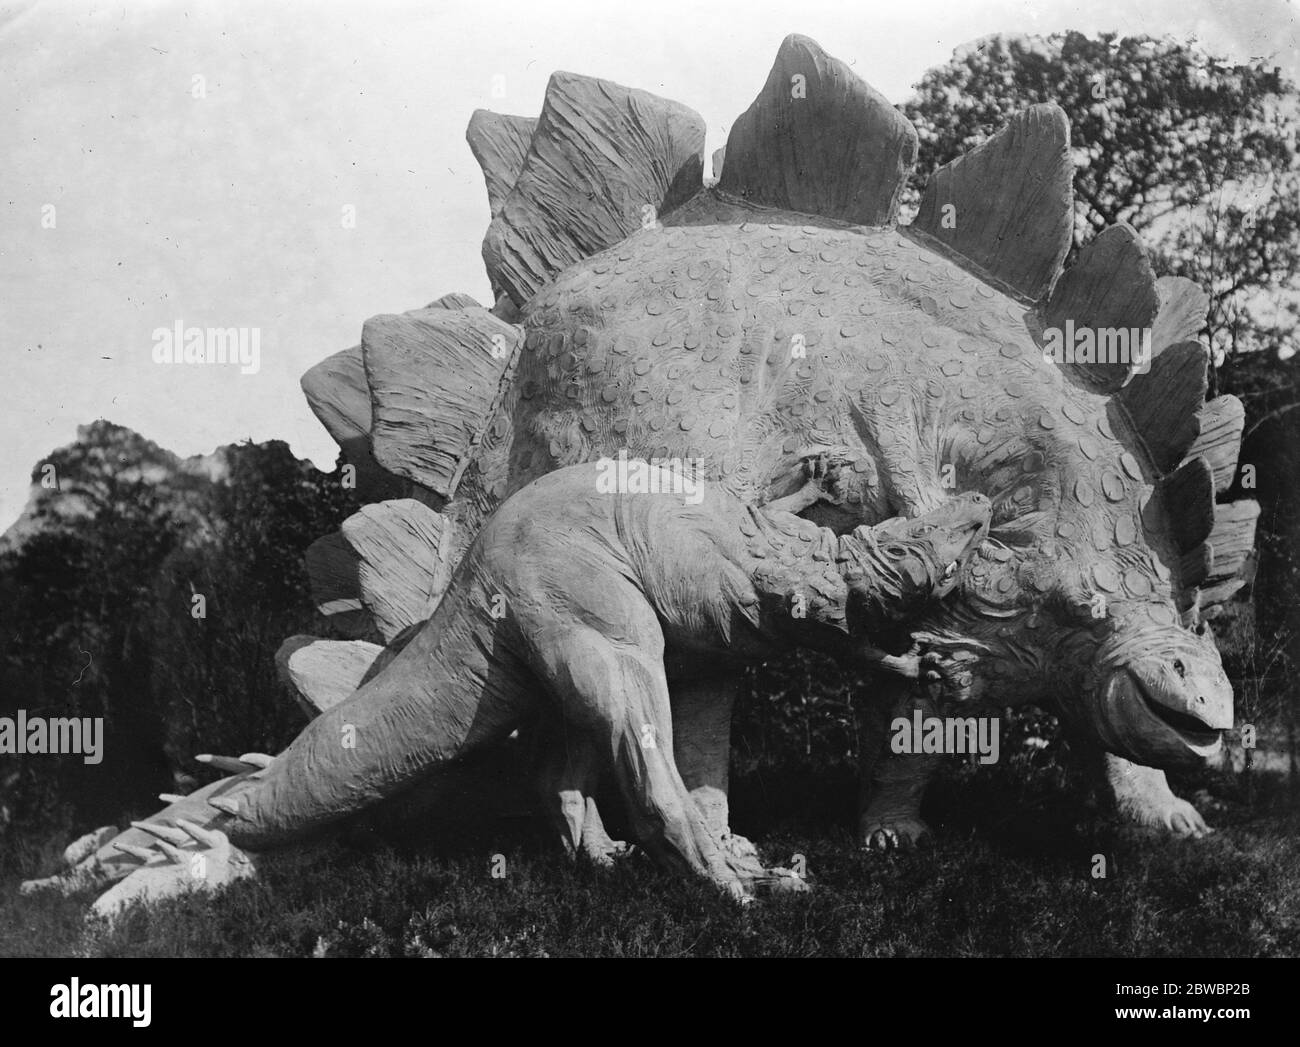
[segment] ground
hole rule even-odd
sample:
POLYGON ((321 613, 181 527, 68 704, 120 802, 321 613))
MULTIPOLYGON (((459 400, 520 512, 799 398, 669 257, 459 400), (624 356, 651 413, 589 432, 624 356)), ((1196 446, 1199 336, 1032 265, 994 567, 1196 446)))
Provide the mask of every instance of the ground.
POLYGON ((1300 956, 1300 807, 1284 776, 1271 772, 1213 776, 1177 783, 1185 790, 1209 787, 1199 799, 1217 833, 1203 841, 1160 841, 1121 832, 1075 791, 1054 762, 1038 766, 950 770, 927 805, 926 814, 941 830, 936 845, 910 854, 864 855, 851 842, 852 790, 848 766, 813 773, 807 767, 744 773, 735 785, 735 824, 751 827, 767 859, 788 864, 803 854, 813 892, 736 907, 709 887, 633 859, 612 873, 569 864, 526 823, 496 826, 491 839, 457 841, 439 848, 341 847, 288 854, 266 865, 260 882, 241 883, 216 899, 193 897, 134 912, 112 930, 82 924, 88 897, 17 897, 17 882, 41 860, 41 847, 29 845, 6 854, 0 889, 0 954, 122 956, 887 956, 911 955, 1300 956), (1106 858, 1105 878, 1094 877, 1098 854, 1106 858))

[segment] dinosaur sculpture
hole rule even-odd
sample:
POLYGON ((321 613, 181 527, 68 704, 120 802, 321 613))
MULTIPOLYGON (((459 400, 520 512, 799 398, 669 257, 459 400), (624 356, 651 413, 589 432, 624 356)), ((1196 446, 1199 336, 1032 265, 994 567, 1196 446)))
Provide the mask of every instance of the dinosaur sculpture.
POLYGON ((433 615, 373 679, 312 722, 279 758, 245 757, 247 775, 216 794, 178 799, 160 816, 135 828, 159 841, 153 851, 121 836, 102 842, 81 878, 127 876, 96 903, 108 915, 127 900, 236 879, 253 868, 244 848, 264 849, 312 835, 416 784, 431 772, 509 734, 538 711, 558 729, 541 767, 546 805, 568 850, 607 864, 627 846, 609 839, 594 801, 602 776, 614 777, 639 842, 658 860, 707 877, 739 899, 750 896, 756 883, 790 880, 764 871, 754 855, 727 849, 695 805, 674 764, 667 672, 696 660, 723 661, 737 668, 795 644, 916 680, 921 659, 887 654, 875 643, 956 587, 961 569, 988 534, 990 503, 980 494, 966 494, 915 520, 894 520, 842 536, 785 511, 754 508, 713 487, 694 488, 687 500, 671 492, 681 473, 647 467, 654 492, 624 492, 601 482, 607 465, 590 463, 557 470, 513 495, 486 523, 433 615), (194 857, 204 858, 202 877, 189 875, 194 857), (181 850, 188 836, 201 847, 181 850))
MULTIPOLYGON (((347 640, 292 639, 282 651, 282 669, 312 709, 330 708, 392 664, 432 614, 491 512, 511 494, 554 470, 612 455, 701 461, 708 481, 749 505, 782 504, 806 484, 803 462, 825 455, 848 464, 827 480, 833 494, 803 509, 810 520, 838 531, 928 512, 960 492, 980 492, 992 502, 991 530, 956 591, 916 623, 959 699, 1054 706, 1072 731, 1102 747, 1120 813, 1134 822, 1197 836, 1206 826, 1194 807, 1173 795, 1160 768, 1212 754, 1232 720, 1232 695, 1207 623, 1248 576, 1257 505, 1220 501, 1234 478, 1244 415, 1233 396, 1206 401, 1208 354, 1197 340, 1208 300, 1189 280, 1156 277, 1138 237, 1124 224, 1102 231, 1062 273, 1074 223, 1068 121, 1056 105, 1037 105, 931 178, 912 224, 897 226, 898 196, 916 153, 916 132, 885 100, 806 37, 785 40, 766 84, 713 160, 717 185, 701 185, 703 122, 685 107, 604 81, 555 73, 539 119, 475 113, 467 137, 485 172, 492 218, 483 253, 497 300, 491 311, 451 294, 421 310, 367 321, 360 346, 326 359, 302 379, 310 405, 341 446, 370 505, 308 553, 318 605, 347 640), (1062 331, 1089 335, 1078 353, 1052 354, 1062 331), (1134 332, 1142 351, 1116 354, 1117 332, 1134 332)), ((735 672, 687 665, 670 682, 675 764, 712 834, 737 861, 752 851, 727 825, 727 757, 735 672)), ((919 805, 933 757, 880 758, 886 725, 910 697, 893 674, 881 674, 872 694, 862 838, 887 844, 921 837, 919 805)), ((196 815, 235 787, 225 782, 185 799, 196 815)))
MULTIPOLYGON (((556 73, 538 120, 476 112, 467 137, 486 174, 492 217, 483 252, 498 301, 490 313, 454 296, 409 314, 371 319, 359 347, 326 360, 303 379, 310 402, 347 453, 436 510, 427 606, 490 510, 512 491, 553 469, 623 450, 636 456, 702 458, 710 478, 754 505, 787 494, 801 458, 830 449, 850 460, 839 506, 816 505, 809 515, 838 529, 928 510, 951 491, 980 490, 995 502, 993 534, 958 598, 947 602, 926 628, 936 645, 974 637, 987 649, 952 651, 965 697, 1056 706, 1072 730, 1102 746, 1119 809, 1128 820, 1195 836, 1206 830, 1200 814, 1170 791, 1160 767, 1205 757, 1232 722, 1232 697, 1207 621, 1246 580, 1258 505, 1217 502, 1234 478, 1244 413, 1231 395, 1206 402, 1208 353, 1196 339, 1209 301, 1189 280, 1155 277, 1139 238, 1124 224, 1103 230, 1062 273, 1074 225, 1068 121, 1056 105, 1037 105, 931 179, 912 225, 896 227, 898 193, 916 152, 916 133, 894 108, 810 40, 793 35, 784 42, 763 91, 731 129, 717 186, 700 187, 703 122, 683 106, 602 81, 556 73), (1062 332, 1089 336, 1056 360, 1062 332), (1138 332, 1130 354, 1117 352, 1119 333, 1138 332)), ((729 710, 737 678, 709 671, 674 683, 679 765, 698 802, 725 835, 729 710)), ((911 757, 866 769, 862 839, 909 842, 926 831, 917 811, 932 759, 911 757)), ((882 679, 865 751, 874 756, 903 693, 882 679)), ((339 594, 375 603, 357 584, 339 594)))

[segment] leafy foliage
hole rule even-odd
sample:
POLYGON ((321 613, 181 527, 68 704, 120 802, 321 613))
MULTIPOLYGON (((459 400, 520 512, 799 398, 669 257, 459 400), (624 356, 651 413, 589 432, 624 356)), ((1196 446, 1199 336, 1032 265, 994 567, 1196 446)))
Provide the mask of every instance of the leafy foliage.
POLYGON ((277 681, 273 659, 280 641, 294 632, 312 632, 315 623, 303 565, 305 547, 353 511, 352 497, 336 479, 294 459, 283 442, 228 446, 206 461, 183 462, 126 429, 101 422, 83 429, 77 442, 50 455, 58 487, 40 488, 11 548, 0 555, 0 667, 5 683, 0 715, 104 717, 104 763, 87 766, 79 755, 0 756, 5 808, 13 829, 66 822, 82 829, 120 819, 124 811, 156 808, 156 792, 188 786, 195 751, 279 750, 297 731, 301 718, 277 681), (204 596, 206 618, 193 615, 193 594, 204 596))
POLYGON ((1157 273, 1188 276, 1210 292, 1212 301, 1207 336, 1216 359, 1287 344, 1293 352, 1299 305, 1296 283, 1300 270, 1300 164, 1297 160, 1296 122, 1300 101, 1295 85, 1261 64, 1231 66, 1191 44, 1104 33, 1093 39, 1076 31, 1043 38, 994 36, 961 50, 950 62, 927 72, 903 110, 917 127, 921 148, 910 188, 913 201, 936 167, 971 149, 1001 128, 1014 114, 1035 103, 1054 102, 1069 116, 1075 165, 1076 248, 1118 221, 1131 224, 1153 249, 1157 273))

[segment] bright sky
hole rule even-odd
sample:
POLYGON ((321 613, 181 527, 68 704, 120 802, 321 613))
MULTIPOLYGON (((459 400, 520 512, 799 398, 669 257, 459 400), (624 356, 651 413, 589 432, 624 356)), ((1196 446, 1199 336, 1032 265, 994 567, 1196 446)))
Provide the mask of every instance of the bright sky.
POLYGON ((0 531, 13 522, 26 500, 31 469, 47 452, 74 439, 76 426, 106 416, 185 456, 244 438, 288 440, 295 453, 331 468, 337 450, 307 409, 297 383, 302 372, 325 355, 356 343, 366 317, 418 307, 447 292, 464 291, 489 301, 479 250, 488 219, 486 195, 463 133, 474 108, 537 115, 549 73, 558 68, 611 79, 686 103, 705 117, 713 151, 764 82, 780 40, 791 31, 811 36, 893 100, 902 101, 921 74, 968 40, 1000 31, 1047 34, 1065 28, 1201 38, 1208 49, 1235 60, 1264 55, 1300 79, 1298 9, 1286 0, 1090 0, 975 0, 658 1, 626 6, 615 0, 415 3, 384 0, 234 0, 201 3, 0 3, 0 448, 0 531), (153 363, 152 332, 184 326, 261 328, 261 370, 153 363), (343 228, 343 207, 355 207, 355 228, 343 228), (497 77, 504 77, 505 97, 492 97, 497 77))

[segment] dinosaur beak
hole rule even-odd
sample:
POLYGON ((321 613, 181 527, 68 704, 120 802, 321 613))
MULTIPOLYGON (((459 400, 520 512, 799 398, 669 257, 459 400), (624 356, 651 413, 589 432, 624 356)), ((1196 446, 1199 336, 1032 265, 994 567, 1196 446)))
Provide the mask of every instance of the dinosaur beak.
POLYGON ((945 542, 935 544, 940 574, 935 587, 935 595, 941 599, 951 593, 959 584, 962 568, 988 536, 991 522, 991 503, 985 495, 968 492, 946 504, 941 511, 950 518, 944 523, 945 542))
POLYGON ((1099 733, 1107 749, 1146 765, 1177 766, 1199 762, 1215 756, 1222 747, 1221 728, 1215 726, 1196 712, 1196 707, 1178 708, 1145 684, 1138 674, 1122 668, 1111 672, 1100 684, 1098 697, 1099 733))

